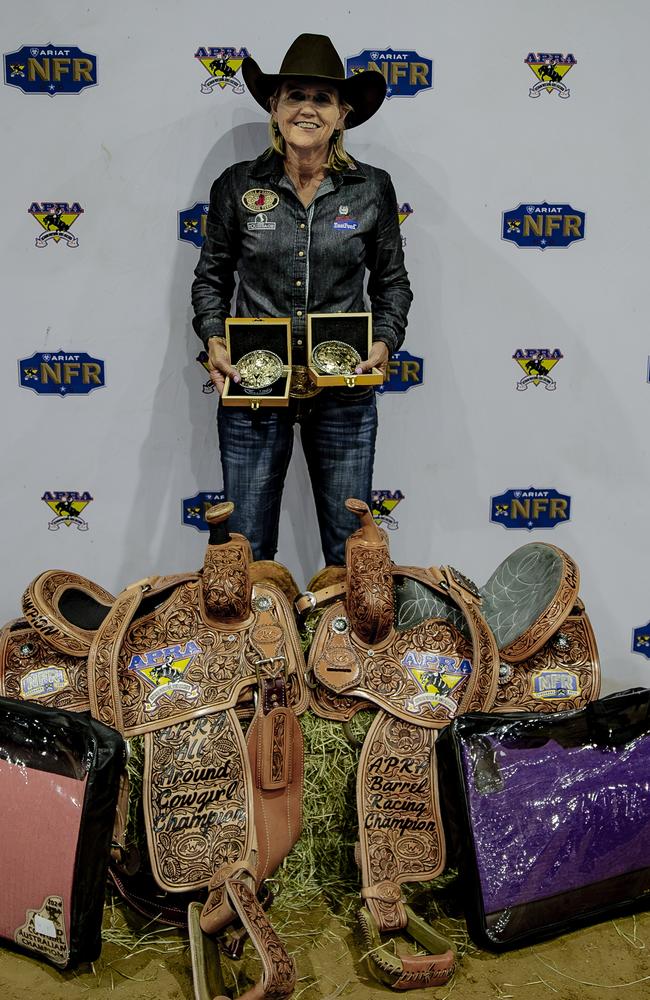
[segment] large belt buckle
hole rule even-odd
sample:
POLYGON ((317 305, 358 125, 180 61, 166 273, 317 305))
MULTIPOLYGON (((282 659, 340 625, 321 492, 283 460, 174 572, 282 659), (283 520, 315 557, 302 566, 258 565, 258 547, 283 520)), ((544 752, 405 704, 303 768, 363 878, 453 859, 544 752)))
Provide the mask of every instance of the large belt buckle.
POLYGON ((312 363, 315 369, 322 375, 337 375, 343 377, 346 386, 354 387, 356 380, 356 368, 362 361, 361 357, 354 347, 342 341, 333 340, 320 342, 312 351, 312 363))
POLYGON ((236 364, 241 377, 240 387, 247 393, 262 394, 269 394, 274 384, 282 375, 283 366, 280 357, 272 351, 257 349, 242 356, 236 364))
POLYGON ((309 376, 307 367, 303 366, 293 365, 291 373, 290 391, 289 393, 290 397, 300 399, 312 398, 320 392, 321 388, 315 385, 309 376))

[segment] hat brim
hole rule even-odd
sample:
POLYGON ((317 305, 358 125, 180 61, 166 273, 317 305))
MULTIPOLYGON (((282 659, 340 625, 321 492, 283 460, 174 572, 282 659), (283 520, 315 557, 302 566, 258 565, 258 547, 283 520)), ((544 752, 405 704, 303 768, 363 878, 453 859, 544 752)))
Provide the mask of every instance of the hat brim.
POLYGON ((340 78, 311 74, 265 74, 251 56, 244 58, 241 65, 242 75, 249 91, 255 100, 264 110, 269 111, 269 99, 285 80, 321 80, 336 88, 341 98, 352 107, 345 120, 346 130, 363 124, 378 111, 386 96, 386 82, 384 77, 378 70, 365 70, 346 78, 340 78))

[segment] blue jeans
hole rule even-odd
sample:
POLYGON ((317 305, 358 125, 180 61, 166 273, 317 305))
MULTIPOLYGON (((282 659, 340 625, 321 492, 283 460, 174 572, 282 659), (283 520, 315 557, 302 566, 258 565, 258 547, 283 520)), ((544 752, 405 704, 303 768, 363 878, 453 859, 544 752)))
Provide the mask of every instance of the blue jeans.
POLYGON ((325 565, 343 565, 346 538, 358 527, 358 519, 345 509, 346 498, 355 497, 370 503, 377 424, 375 390, 366 387, 352 389, 327 388, 311 399, 291 399, 287 408, 268 407, 253 411, 247 408, 219 406, 217 417, 225 496, 235 504, 235 511, 229 523, 231 530, 244 534, 250 541, 255 559, 273 559, 277 549, 281 499, 294 441, 294 423, 298 423, 316 506, 325 565))

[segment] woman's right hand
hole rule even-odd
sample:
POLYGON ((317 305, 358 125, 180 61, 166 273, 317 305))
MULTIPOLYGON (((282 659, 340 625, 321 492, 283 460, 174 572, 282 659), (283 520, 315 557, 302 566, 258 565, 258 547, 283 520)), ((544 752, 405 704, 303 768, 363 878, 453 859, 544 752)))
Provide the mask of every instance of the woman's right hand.
POLYGON ((229 356, 224 338, 215 336, 208 339, 208 361, 207 365, 211 381, 221 397, 223 391, 226 377, 230 377, 237 384, 240 380, 239 372, 231 365, 229 356))

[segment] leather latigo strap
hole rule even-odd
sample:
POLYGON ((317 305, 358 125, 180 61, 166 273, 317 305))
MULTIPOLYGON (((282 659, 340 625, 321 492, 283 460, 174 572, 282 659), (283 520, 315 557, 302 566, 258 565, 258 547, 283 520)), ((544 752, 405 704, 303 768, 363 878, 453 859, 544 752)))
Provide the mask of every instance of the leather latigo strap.
MULTIPOLYGON (((375 718, 364 743, 357 778, 357 806, 359 819, 362 884, 361 895, 369 915, 361 917, 362 927, 371 935, 407 930, 414 915, 408 912, 399 886, 406 881, 427 882, 439 876, 445 867, 445 844, 441 818, 433 747, 437 736, 436 731, 412 724, 407 724, 380 711, 375 718)), ((442 954, 421 956, 397 955, 378 940, 371 951, 370 959, 374 974, 396 989, 411 989, 444 982, 452 975, 454 966, 453 948, 442 938, 442 954), (387 956, 392 961, 387 970, 387 956)))
POLYGON ((281 592, 269 585, 255 586, 248 618, 240 623, 211 621, 203 605, 200 575, 186 575, 176 586, 136 584, 121 593, 94 638, 89 657, 89 684, 93 713, 102 721, 121 730, 127 736, 140 734, 203 714, 236 706, 243 692, 256 684, 259 655, 254 636, 261 628, 273 628, 279 655, 284 657, 292 705, 298 714, 306 708, 308 696, 303 674, 304 662, 289 603, 281 592))
POLYGON ((172 892, 188 891, 208 886, 215 870, 227 863, 247 862, 253 848, 252 805, 252 781, 246 748, 235 710, 231 710, 198 717, 145 734, 143 800, 147 840, 153 876, 161 887, 172 892))
MULTIPOLYGON (((224 879, 223 890, 229 906, 240 919, 262 963, 262 977, 252 988, 240 995, 239 1000, 284 1000, 293 994, 297 977, 295 964, 268 920, 248 882, 235 876, 224 879)), ((210 936, 212 930, 206 929, 205 906, 201 912, 200 904, 192 903, 189 908, 188 919, 195 996, 196 1000, 230 1000, 223 993, 223 981, 221 976, 217 946, 210 936)))
POLYGON ((90 704, 87 683, 86 659, 70 655, 50 646, 42 633, 25 620, 19 619, 7 624, 0 633, 0 695, 18 700, 27 700, 51 707, 80 712, 89 710, 90 704))
POLYGON ((468 641, 447 619, 431 618, 399 633, 392 629, 383 642, 370 646, 355 634, 345 603, 337 602, 325 611, 318 624, 310 651, 308 664, 315 680, 337 696, 351 696, 372 702, 399 718, 433 728, 443 728, 457 713, 490 709, 497 689, 499 659, 494 638, 480 612, 480 600, 456 581, 449 570, 421 570, 410 567, 393 567, 393 576, 412 576, 449 597, 458 605, 466 620, 470 636, 468 641))

